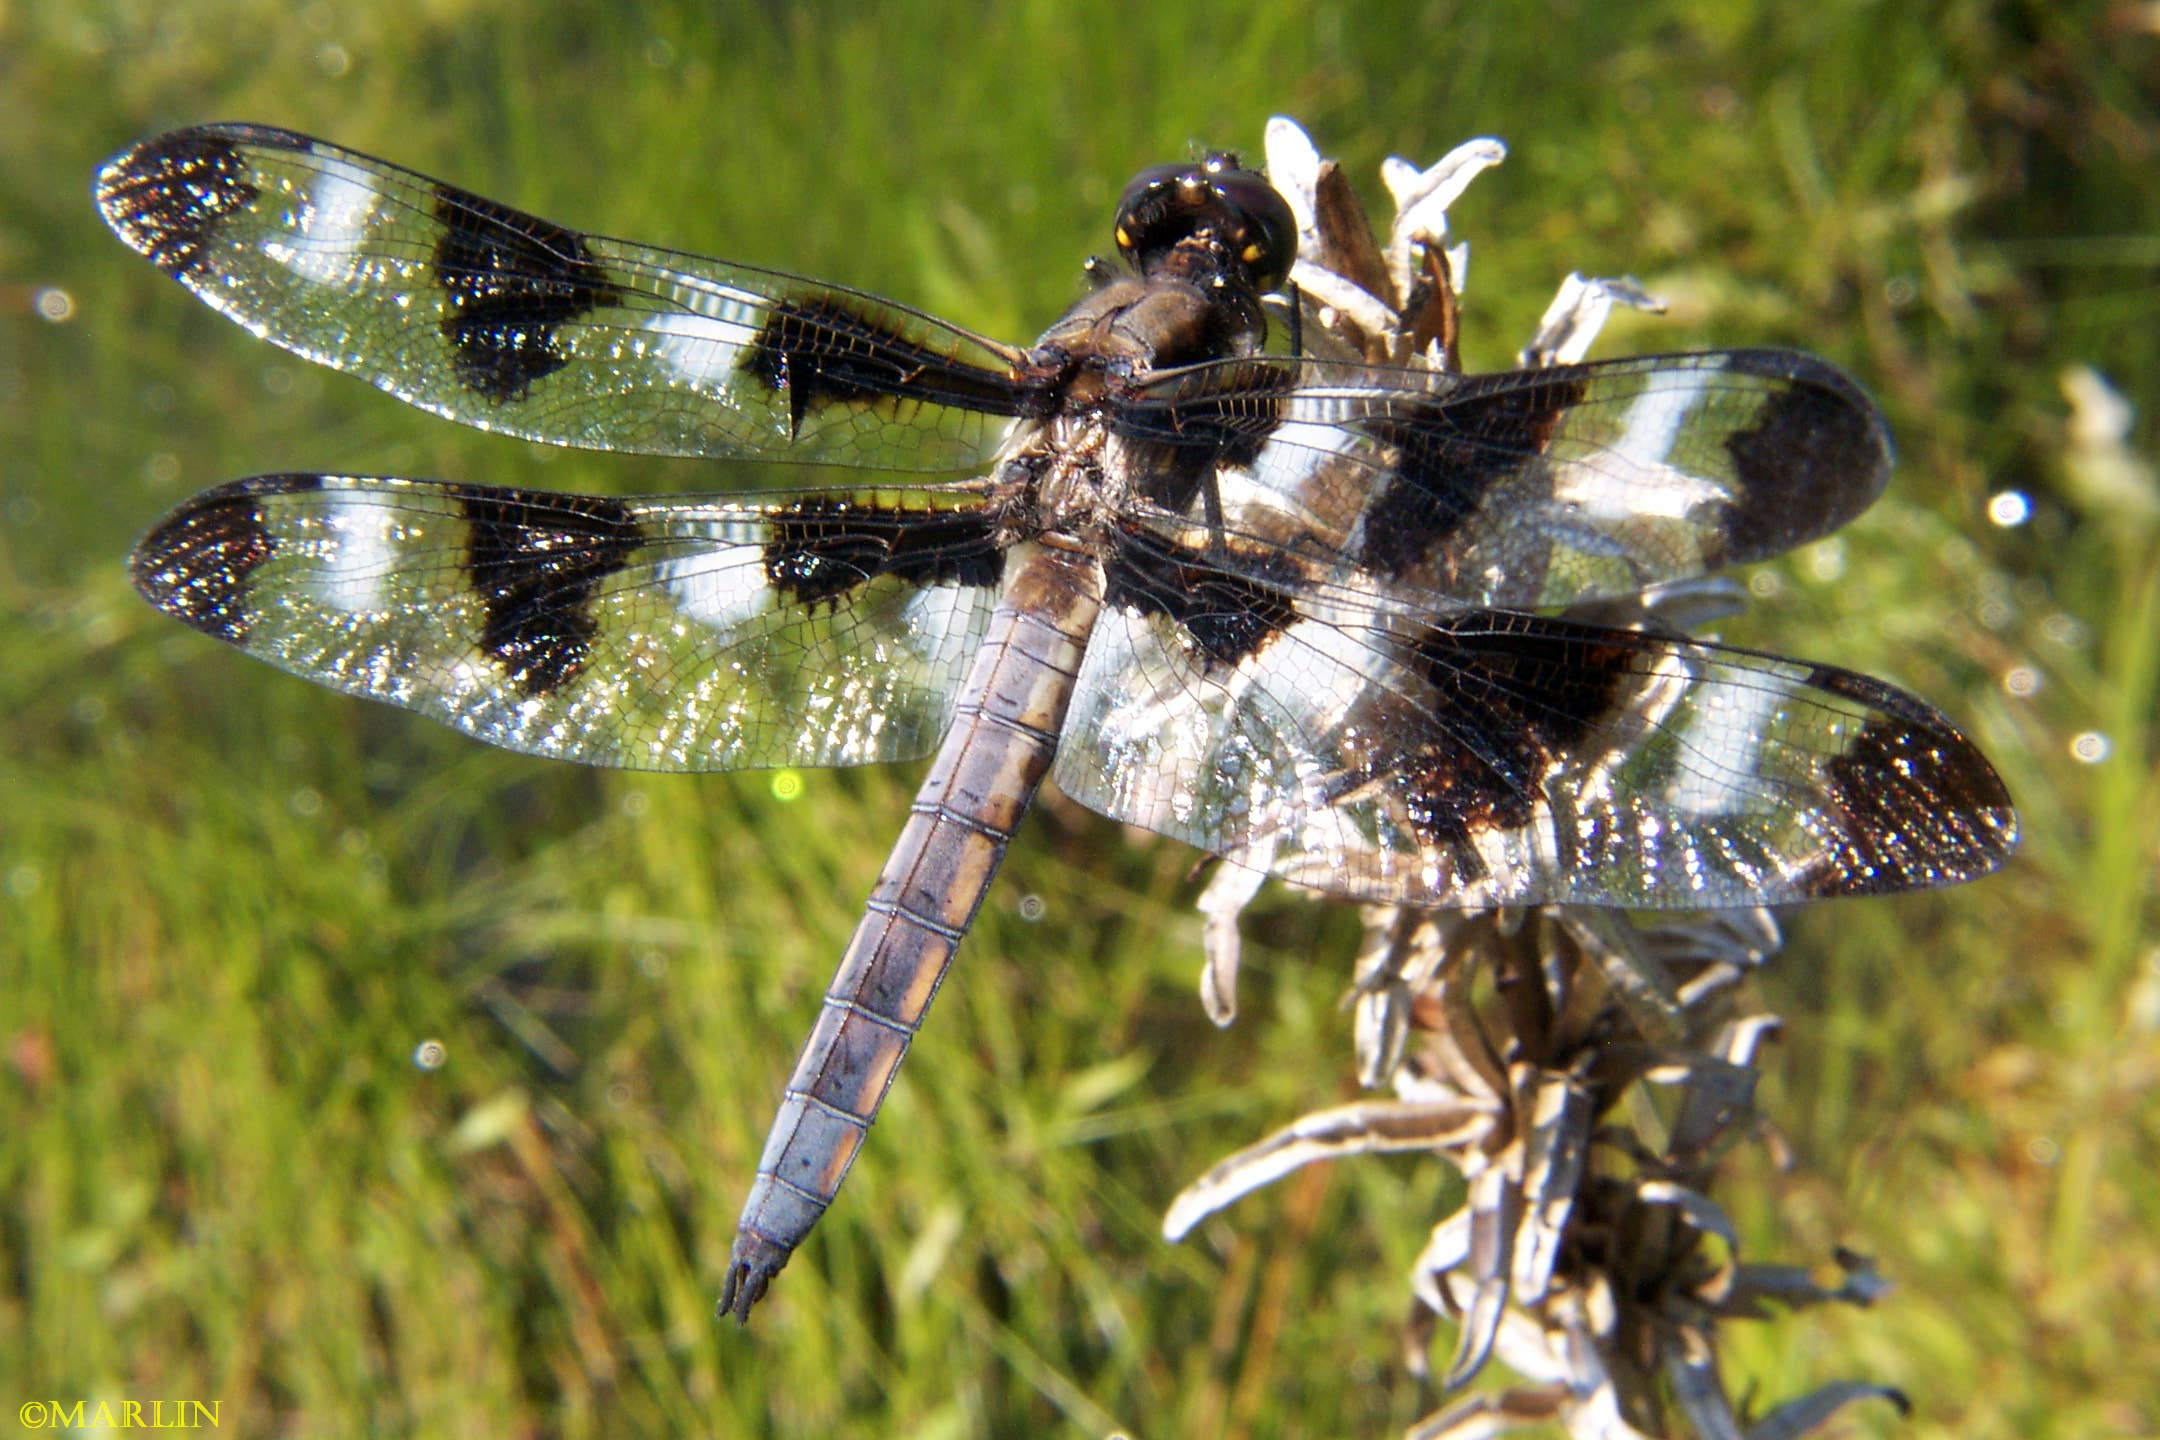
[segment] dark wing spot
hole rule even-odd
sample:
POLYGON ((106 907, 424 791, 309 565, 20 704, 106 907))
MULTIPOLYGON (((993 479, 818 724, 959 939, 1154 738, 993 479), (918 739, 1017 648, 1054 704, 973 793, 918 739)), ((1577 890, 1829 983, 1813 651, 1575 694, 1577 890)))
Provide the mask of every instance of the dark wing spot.
POLYGON ((253 614, 248 598, 251 575, 276 552, 276 544, 268 532, 256 496, 266 491, 293 492, 320 483, 310 476, 265 476, 229 483, 194 496, 159 521, 137 544, 129 559, 130 575, 139 592, 156 608, 197 630, 233 644, 244 643, 253 614))
POLYGON ((1126 440, 1135 469, 1135 491, 1143 498, 1176 514, 1186 514, 1193 499, 1222 466, 1249 468, 1282 422, 1286 400, 1297 384, 1292 369, 1257 359, 1198 371, 1192 384, 1168 395, 1144 391, 1138 396, 1113 394, 1106 414, 1110 430, 1126 440))
POLYGON ((225 138, 197 131, 180 131, 145 141, 112 160, 97 176, 95 199, 106 221, 124 241, 175 278, 187 279, 201 263, 207 242, 227 216, 250 207, 260 195, 243 154, 225 138))
POLYGON ((462 493, 462 506, 470 529, 468 569, 485 611, 480 643, 528 697, 549 694, 575 677, 585 660, 598 627, 590 603, 600 583, 623 568, 630 553, 644 541, 629 508, 610 498, 474 487, 462 493))
POLYGON ((460 382, 491 401, 502 403, 524 399, 531 385, 569 363, 557 332, 561 326, 621 300, 583 238, 576 232, 448 186, 438 186, 433 210, 442 230, 434 251, 435 276, 450 303, 441 328, 451 347, 453 368, 460 382))
POLYGON ((1892 461, 1889 436, 1881 416, 1867 396, 1848 378, 1825 362, 1789 352, 1734 352, 1729 358, 1733 370, 1788 379, 1788 386, 1768 392, 1753 426, 1726 437, 1738 497, 1730 511, 1722 563, 1746 562, 1774 555, 1839 528, 1867 508, 1885 487, 1892 461))
POLYGON ((772 515, 764 563, 766 575, 776 591, 803 605, 835 600, 880 575, 891 575, 918 585, 955 584, 981 587, 998 583, 1002 559, 987 511, 955 509, 907 509, 866 505, 839 499, 818 498, 795 502, 772 515))
POLYGON ((1987 874, 2000 866, 2017 846, 2017 819, 2006 789, 1986 759, 1933 708, 1876 679, 1820 666, 1807 679, 1812 687, 1858 700, 1877 711, 1844 752, 1827 761, 1825 792, 1830 818, 1837 823, 1826 854, 1805 878, 1809 894, 1825 896, 1879 893, 1952 883, 1987 874))
POLYGON ((1041 412, 1049 398, 1020 385, 1012 376, 998 374, 955 359, 854 311, 842 300, 829 296, 780 301, 737 363, 769 391, 788 393, 792 428, 799 433, 805 415, 824 403, 860 403, 888 397, 928 401, 967 411, 1004 415, 1041 412))
POLYGON ((1106 604, 1143 615, 1160 615, 1178 624, 1188 638, 1190 651, 1210 674, 1225 671, 1258 652, 1298 619, 1289 592, 1301 576, 1291 560, 1273 552, 1242 547, 1238 553, 1240 565, 1253 574, 1234 573, 1194 556, 1175 556, 1134 533, 1120 534, 1106 566, 1106 604))
POLYGON ((1641 647, 1621 632, 1512 612, 1476 611, 1430 625, 1410 642, 1409 662, 1433 687, 1434 705, 1408 732, 1432 737, 1405 755, 1375 754, 1374 768, 1397 770, 1396 783, 1411 824, 1423 841, 1451 848, 1460 874, 1471 879, 1484 871, 1470 843, 1478 833, 1521 828, 1533 819, 1547 779, 1576 753, 1581 744, 1627 703, 1634 678, 1641 670, 1641 647))
POLYGON ((1477 509, 1491 485, 1537 463, 1570 409, 1585 398, 1582 380, 1558 372, 1550 378, 1527 380, 1520 374, 1465 379, 1460 389, 1404 415, 1373 419, 1364 426, 1375 440, 1398 451, 1395 473, 1365 513, 1358 561, 1383 576, 1396 578, 1422 564, 1477 509))

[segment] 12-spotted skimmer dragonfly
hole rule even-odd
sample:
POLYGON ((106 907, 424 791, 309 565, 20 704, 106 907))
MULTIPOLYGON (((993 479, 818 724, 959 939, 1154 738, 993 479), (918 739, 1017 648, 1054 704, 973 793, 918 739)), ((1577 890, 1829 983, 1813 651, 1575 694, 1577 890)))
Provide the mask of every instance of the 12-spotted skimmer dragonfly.
POLYGON ((834 1197, 1035 790, 1047 774, 1083 805, 1302 884, 1361 900, 1449 906, 1554 903, 1663 908, 1760 904, 1946 884, 1993 870, 2015 844, 2015 814, 1988 762, 1930 706, 1849 671, 1557 616, 1562 608, 1776 554, 1846 523, 1880 492, 1891 461, 1881 418, 1856 386, 1821 360, 1774 350, 1674 355, 1475 376, 1265 352, 1262 294, 1283 284, 1297 247, 1292 212, 1264 178, 1225 155, 1143 171, 1124 193, 1114 231, 1124 259, 1031 347, 1008 346, 855 290, 576 232, 322 141, 262 126, 216 124, 143 141, 100 172, 97 204, 123 240, 250 332, 445 417, 544 442, 641 453, 822 462, 915 473, 859 489, 642 501, 391 478, 286 473, 236 481, 187 500, 140 541, 132 574, 149 601, 186 624, 328 686, 409 707, 502 747, 591 763, 680 771, 935 758, 788 1086, 742 1217, 720 1307, 743 1318, 834 1197))

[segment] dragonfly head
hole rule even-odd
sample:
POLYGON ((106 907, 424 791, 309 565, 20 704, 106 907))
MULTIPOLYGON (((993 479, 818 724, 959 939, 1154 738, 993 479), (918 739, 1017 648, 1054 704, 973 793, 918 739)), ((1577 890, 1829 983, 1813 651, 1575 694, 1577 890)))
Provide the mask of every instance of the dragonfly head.
POLYGON ((1261 173, 1242 168, 1235 155, 1219 151, 1200 161, 1153 167, 1141 172, 1127 185, 1117 212, 1115 238, 1121 252, 1146 275, 1166 256, 1192 240, 1207 242, 1258 291, 1276 290, 1286 281, 1297 251, 1296 223, 1288 204, 1261 173))

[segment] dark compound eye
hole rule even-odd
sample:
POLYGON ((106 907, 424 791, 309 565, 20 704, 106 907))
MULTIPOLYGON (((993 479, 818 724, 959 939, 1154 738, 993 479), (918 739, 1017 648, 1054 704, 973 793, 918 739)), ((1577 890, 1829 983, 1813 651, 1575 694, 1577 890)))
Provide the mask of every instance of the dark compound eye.
POLYGON ((1238 260, 1253 267, 1257 287, 1263 290, 1277 289, 1286 281, 1296 255, 1297 237, 1294 217, 1286 201, 1260 173, 1228 167, 1212 176, 1216 189, 1241 223, 1231 238, 1238 260))
POLYGON ((1260 173, 1240 168, 1233 156, 1218 153, 1198 163, 1158 166, 1142 171, 1128 185, 1120 201, 1115 234, 1120 250, 1145 272, 1153 260, 1186 239, 1205 232, 1218 241, 1236 262, 1246 268, 1258 290, 1276 290, 1287 278, 1296 253, 1296 224, 1288 205, 1260 173))
POLYGON ((1204 183, 1198 167, 1190 164, 1154 166, 1139 173, 1129 183, 1119 201, 1114 233, 1120 251, 1135 261, 1175 243, 1194 228, 1188 202, 1204 183))

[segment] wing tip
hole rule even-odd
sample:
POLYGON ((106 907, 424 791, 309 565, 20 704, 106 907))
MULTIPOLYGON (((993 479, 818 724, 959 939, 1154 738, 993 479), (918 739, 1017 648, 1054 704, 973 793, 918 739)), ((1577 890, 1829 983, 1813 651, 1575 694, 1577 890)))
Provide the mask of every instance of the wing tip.
POLYGON ((198 631, 233 644, 244 640, 250 616, 247 594, 249 577, 270 555, 274 547, 257 506, 245 495, 223 487, 188 500, 159 520, 138 542, 129 556, 130 576, 137 590, 153 607, 198 631))
POLYGON ((1865 898, 1943 889, 1984 879, 2006 868, 2019 846, 2018 819, 2015 809, 2005 807, 1955 817, 1954 822, 1910 855, 1882 858, 1864 866, 1841 859, 1801 872, 1794 898, 1809 901, 1865 898))
POLYGON ((261 192, 248 178, 249 168, 228 128, 205 126, 168 132, 134 144, 108 161, 97 173, 92 191, 101 216, 121 240, 170 275, 185 280, 201 267, 206 249, 227 216, 252 204, 261 192))
POLYGON ((1820 666, 1808 680, 1813 687, 1859 701, 1874 712, 1826 769, 1826 796, 1840 826, 1830 846, 1801 884, 1808 898, 1872 895, 1943 887, 1979 879, 2002 869, 2015 854, 2021 839, 2019 817, 2006 785, 1984 753, 1932 706, 1882 681, 1820 666))
POLYGON ((131 580, 144 599, 158 610, 203 633, 236 645, 245 640, 253 612, 248 596, 252 574, 276 551, 258 497, 321 488, 323 477, 304 473, 252 477, 223 484, 189 498, 159 519, 132 548, 127 562, 131 580))
POLYGON ((1724 445, 1746 503, 1729 536, 1724 564, 1759 560, 1830 534, 1859 516, 1885 492, 1896 458, 1889 424, 1867 391, 1845 371, 1821 357, 1786 350, 1737 350, 1723 353, 1728 369, 1770 382, 1751 425, 1728 434, 1724 445))
POLYGON ((222 122, 183 127, 146 138, 120 151, 99 168, 93 183, 93 198, 105 222, 126 243, 174 277, 186 279, 199 268, 206 247, 226 217, 255 203, 261 191, 250 179, 253 168, 241 150, 245 148, 310 153, 321 145, 310 136, 278 127, 246 122, 222 122))

